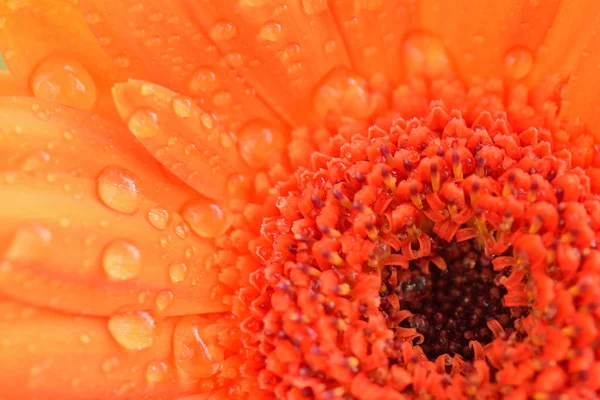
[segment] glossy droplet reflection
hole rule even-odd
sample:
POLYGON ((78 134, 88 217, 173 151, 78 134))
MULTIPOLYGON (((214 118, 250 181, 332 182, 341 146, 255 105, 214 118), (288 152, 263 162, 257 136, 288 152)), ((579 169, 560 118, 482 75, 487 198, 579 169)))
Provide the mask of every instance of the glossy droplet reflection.
POLYGON ((505 74, 512 79, 521 79, 528 75, 532 68, 534 60, 532 52, 528 49, 521 46, 517 46, 508 51, 505 57, 505 74))
POLYGON ((275 22, 268 22, 262 26, 259 33, 259 37, 263 40, 270 42, 274 42, 278 41, 281 35, 282 29, 282 25, 275 22))
POLYGON ((142 269, 142 264, 141 255, 137 247, 132 243, 122 240, 118 240, 109 244, 104 251, 102 258, 102 264, 104 270, 111 280, 128 280, 139 276, 142 269))
POLYGON ((159 292, 157 296, 155 301, 156 307, 160 313, 166 310, 172 303, 174 299, 174 296, 172 292, 167 290, 166 290, 159 292))
POLYGON ((179 283, 185 280, 187 276, 188 268, 185 264, 181 263, 175 263, 170 265, 169 270, 169 276, 172 282, 175 283, 179 283))
POLYGON ((273 154, 282 150, 285 145, 282 131, 266 123, 259 121, 253 121, 242 127, 239 133, 239 148, 240 154, 246 163, 250 166, 256 168, 262 167, 269 163, 273 154))
POLYGON ((328 6, 327 4, 327 0, 301 0, 302 4, 302 9, 307 15, 311 15, 318 14, 327 10, 328 6))
POLYGON ((147 216, 149 221, 151 225, 160 230, 166 229, 168 225, 170 220, 170 216, 169 211, 163 208, 154 207, 149 210, 147 216))
POLYGON ((333 113, 359 119, 367 119, 371 113, 371 108, 369 103, 370 97, 366 81, 362 78, 353 74, 345 69, 337 69, 326 75, 316 89, 313 96, 313 106, 316 113, 323 119, 329 113, 333 113))
POLYGON ((155 112, 145 109, 141 109, 135 111, 130 117, 128 121, 128 129, 139 139, 145 139, 154 137, 160 134, 160 130, 158 123, 158 118, 155 112))
POLYGON ((137 311, 133 312, 123 312, 112 315, 109 320, 108 325, 108 329, 115 340, 123 347, 129 350, 140 350, 151 347, 154 341, 156 326, 156 322, 149 313, 142 311, 137 311))
POLYGON ((7 250, 3 257, 7 260, 12 260, 27 259, 33 257, 43 257, 46 253, 52 241, 52 234, 50 230, 39 224, 34 223, 21 226, 17 229, 7 250))
POLYGON ((31 89, 36 97, 47 100, 59 102, 68 106, 86 110, 91 110, 96 102, 97 96, 97 92, 95 83, 91 75, 81 63, 71 58, 58 56, 50 56, 41 62, 40 64, 31 75, 30 80, 31 89))
POLYGON ((227 21, 221 21, 214 25, 210 32, 210 36, 213 40, 217 41, 221 41, 230 39, 234 37, 236 33, 236 28, 231 22, 227 21))
POLYGON ((227 212, 217 204, 206 200, 206 201, 190 204, 184 207, 182 214, 183 218, 189 225, 192 231, 201 237, 212 238, 219 236, 226 232, 230 224, 230 219, 227 212))
POLYGON ((430 79, 443 78, 450 78, 454 76, 454 72, 448 52, 442 42, 431 34, 418 32, 407 37, 403 44, 404 56, 404 63, 407 76, 412 76, 425 77, 430 79))
POLYGON ((140 192, 138 178, 131 172, 121 167, 114 166, 103 169, 100 174, 97 181, 97 186, 98 194, 103 203, 113 210, 126 214, 132 214, 136 212, 143 200, 143 196, 140 192))
POLYGON ((224 359, 224 352, 222 348, 215 343, 209 343, 206 339, 204 330, 209 323, 205 319, 193 316, 186 316, 181 319, 176 326, 173 336, 173 349, 175 362, 178 372, 182 377, 193 380, 211 377, 218 371, 222 364, 224 359))
POLYGON ((192 76, 188 84, 189 90, 193 93, 198 93, 210 91, 217 89, 219 85, 215 74, 211 69, 203 68, 196 71, 192 76))
POLYGON ((166 363, 162 361, 153 361, 148 364, 146 370, 146 374, 145 372, 146 380, 150 383, 156 383, 160 382, 164 380, 166 376, 168 371, 168 367, 166 363))

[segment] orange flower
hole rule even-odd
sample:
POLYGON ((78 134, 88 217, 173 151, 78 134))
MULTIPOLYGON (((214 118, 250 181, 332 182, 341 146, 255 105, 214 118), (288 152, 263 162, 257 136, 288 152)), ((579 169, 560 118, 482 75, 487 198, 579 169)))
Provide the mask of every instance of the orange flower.
POLYGON ((0 5, 0 44, 10 72, 0 75, 0 236, 0 394, 10 399, 319 399, 596 399, 600 393, 600 148, 596 139, 600 133, 600 14, 596 1, 296 0, 4 0, 0 5))

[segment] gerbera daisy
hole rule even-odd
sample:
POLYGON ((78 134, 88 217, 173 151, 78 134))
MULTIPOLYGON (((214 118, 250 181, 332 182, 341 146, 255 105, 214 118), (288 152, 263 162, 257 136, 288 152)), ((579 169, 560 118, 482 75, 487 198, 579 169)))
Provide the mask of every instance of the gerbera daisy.
POLYGON ((0 394, 11 399, 355 399, 596 399, 600 389, 600 252, 597 247, 600 224, 600 79, 600 11, 596 1, 296 0, 5 0, 0 3, 0 46, 10 72, 0 75, 0 337, 0 394))

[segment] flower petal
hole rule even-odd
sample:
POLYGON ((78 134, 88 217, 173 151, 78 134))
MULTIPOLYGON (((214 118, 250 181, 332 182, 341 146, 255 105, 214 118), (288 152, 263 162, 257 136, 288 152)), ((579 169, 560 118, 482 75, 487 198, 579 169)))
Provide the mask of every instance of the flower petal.
POLYGON ((293 124, 306 123, 312 109, 311 98, 328 74, 335 68, 350 68, 350 62, 341 36, 326 1, 285 1, 225 0, 214 2, 185 1, 195 17, 223 53, 225 61, 247 79, 250 84, 280 115, 293 124))
POLYGON ((484 2, 476 0, 468 0, 459 4, 442 0, 424 0, 421 5, 421 19, 423 29, 431 32, 442 40, 453 57, 461 77, 467 81, 476 77, 505 77, 520 79, 529 73, 533 64, 532 55, 540 45, 554 17, 560 1, 556 0, 529 2, 518 0, 484 2), (517 62, 519 68, 513 67, 517 62))
POLYGON ((14 399, 59 399, 144 398, 149 395, 172 398, 190 391, 191 386, 178 383, 173 363, 172 340, 176 318, 161 320, 151 338, 152 346, 143 350, 129 351, 118 344, 107 328, 109 323, 107 318, 83 317, 37 309, 5 300, 0 300, 0 326, 2 330, 2 340, 0 344, 0 391, 4 396, 14 399))
POLYGON ((175 175, 202 194, 212 198, 226 200, 231 194, 227 184, 230 177, 245 176, 248 170, 241 158, 230 134, 222 129, 211 115, 201 110, 191 98, 182 96, 170 90, 160 86, 140 81, 131 81, 124 84, 118 84, 114 90, 115 103, 123 119, 128 125, 130 129, 153 156, 175 175))
POLYGON ((144 195, 154 201, 178 209, 193 196, 197 196, 195 192, 173 177, 156 162, 128 131, 121 126, 90 113, 31 98, 18 98, 0 98, 0 170, 21 170, 33 175, 45 178, 50 174, 63 173, 94 179, 106 168, 118 166, 128 170, 143 183, 144 195))
POLYGON ((30 94, 28 88, 16 80, 9 71, 0 71, 0 96, 26 96, 30 94))
POLYGON ((218 281, 218 270, 205 268, 204 259, 214 253, 212 245, 195 237, 179 215, 145 198, 135 185, 123 175, 125 170, 113 170, 102 179, 79 178, 64 174, 53 174, 42 180, 25 172, 4 172, 0 174, 0 221, 0 294, 28 304, 77 314, 106 316, 121 310, 152 309, 166 315, 219 312, 228 308, 224 303, 226 295, 218 281))
POLYGON ((400 49, 407 33, 418 28, 419 22, 418 3, 408 0, 361 0, 357 1, 335 0, 329 3, 333 13, 343 34, 353 64, 357 72, 368 78, 380 73, 395 83, 399 83, 403 76, 403 63, 400 49))
POLYGON ((183 0, 176 0, 167 2, 156 0, 140 3, 136 0, 127 0, 116 2, 109 2, 102 0, 81 0, 81 7, 87 13, 98 17, 88 21, 92 30, 96 35, 107 52, 130 78, 149 81, 171 88, 177 92, 191 96, 207 111, 219 115, 221 121, 235 129, 252 118, 257 118, 275 121, 280 119, 236 74, 224 61, 214 45, 199 25, 190 15, 183 0))
POLYGON ((3 25, 0 31, 0 43, 7 66, 18 82, 31 89, 36 96, 49 100, 55 100, 70 106, 94 111, 103 115, 116 117, 109 90, 115 80, 120 79, 113 68, 112 62, 104 53, 85 23, 83 15, 73 0, 41 0, 33 2, 1 2, 0 13, 3 17, 3 25))

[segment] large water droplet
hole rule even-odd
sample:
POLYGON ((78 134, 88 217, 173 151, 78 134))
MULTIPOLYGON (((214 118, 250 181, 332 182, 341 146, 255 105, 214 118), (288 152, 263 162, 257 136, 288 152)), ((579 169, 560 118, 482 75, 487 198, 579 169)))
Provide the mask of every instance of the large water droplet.
POLYGON ((330 112, 343 116, 360 119, 367 119, 371 113, 371 108, 369 102, 370 98, 366 81, 362 78, 355 75, 344 69, 341 69, 333 71, 326 76, 324 78, 318 86, 313 95, 313 107, 318 115, 323 118, 330 112))
POLYGON ((230 222, 228 213, 217 204, 209 201, 203 201, 185 206, 182 212, 182 215, 184 219, 189 225, 193 232, 202 237, 213 238, 222 235, 229 228, 230 222))
POLYGON ((186 316, 181 319, 176 326, 173 336, 173 350, 175 362, 179 374, 188 379, 195 380, 210 377, 217 373, 223 362, 224 358, 224 352, 222 348, 215 343, 211 343, 207 342, 204 332, 209 322, 200 317, 190 316, 186 316))
POLYGON ((262 27, 259 33, 259 37, 263 40, 271 42, 275 42, 279 40, 281 35, 282 29, 281 24, 274 22, 266 22, 262 27))
POLYGON ((91 75, 81 63, 74 59, 60 56, 50 56, 40 63, 31 75, 30 80, 31 89, 36 97, 52 101, 56 101, 71 107, 87 110, 92 110, 97 98, 96 85, 91 75))
POLYGON ((153 111, 145 109, 141 109, 136 111, 129 117, 128 126, 129 130, 139 139, 143 139, 155 137, 160 133, 160 129, 158 125, 158 117, 153 111))
POLYGON ((122 240, 118 240, 109 244, 104 251, 102 259, 102 264, 105 271, 111 280, 126 280, 136 278, 141 272, 142 268, 141 255, 137 247, 132 243, 122 240))
POLYGON ((169 270, 169 276, 172 282, 175 283, 179 283, 185 280, 185 279, 187 275, 188 268, 185 264, 181 263, 175 263, 170 265, 169 270))
POLYGON ((166 363, 162 361, 153 361, 148 364, 146 371, 146 380, 150 383, 157 383, 162 381, 165 379, 168 369, 168 367, 166 363))
POLYGON ((254 121, 247 124, 240 129, 238 142, 240 154, 246 163, 250 166, 256 168, 262 167, 269 163, 274 153, 282 150, 284 146, 283 133, 278 129, 262 121, 254 121))
POLYGON ((97 187, 99 196, 103 203, 113 210, 127 214, 132 214, 136 212, 143 200, 143 196, 140 192, 138 179, 133 173, 123 168, 115 166, 111 166, 104 169, 100 174, 97 181, 98 183, 97 187))
POLYGON ((311 15, 318 14, 327 10, 328 6, 327 4, 327 0, 302 0, 302 7, 304 11, 307 15, 311 15))
POLYGON ((521 46, 517 46, 508 51, 505 57, 505 72, 506 76, 512 79, 521 79, 528 75, 532 68, 534 60, 532 52, 528 49, 521 46))
POLYGON ((160 230, 163 230, 167 228, 169 223, 170 217, 169 211, 163 208, 155 207, 150 209, 147 216, 149 221, 151 225, 160 230))
POLYGON ((441 78, 449 78, 453 77, 454 73, 450 58, 445 47, 439 39, 429 34, 418 32, 407 37, 403 45, 405 70, 408 76, 423 76, 430 79, 441 78))
POLYGON ((236 33, 236 29, 232 22, 226 21, 220 21, 214 25, 210 32, 210 36, 213 40, 217 41, 221 41, 230 39, 234 37, 236 33))
POLYGON ((139 311, 133 312, 123 312, 112 315, 109 320, 108 324, 108 328, 112 336, 120 345, 129 350, 140 350, 151 347, 154 341, 156 326, 156 322, 148 312, 139 311))
POLYGON ((176 96, 172 101, 172 105, 173 111, 178 117, 183 118, 190 118, 194 104, 192 99, 188 97, 182 96, 176 96))
POLYGON ((204 68, 196 71, 192 76, 189 82, 188 86, 189 90, 193 93, 198 93, 210 91, 217 89, 219 85, 218 86, 217 78, 214 72, 209 69, 204 68))

